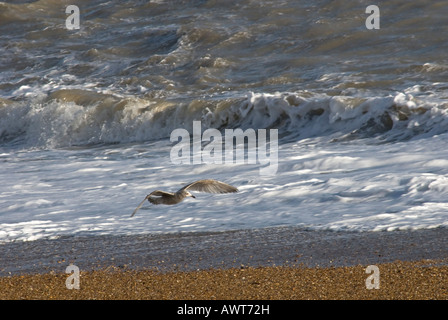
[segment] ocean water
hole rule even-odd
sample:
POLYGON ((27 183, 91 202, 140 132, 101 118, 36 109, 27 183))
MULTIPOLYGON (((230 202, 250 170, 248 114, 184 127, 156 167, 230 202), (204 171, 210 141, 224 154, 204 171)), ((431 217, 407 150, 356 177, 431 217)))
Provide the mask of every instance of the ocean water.
POLYGON ((51 0, 27 1, 0 1, 0 242, 54 238, 66 235, 132 234, 195 231, 221 231, 286 225, 318 230, 383 231, 448 227, 448 44, 446 40, 448 8, 446 1, 387 1, 378 4, 380 29, 367 29, 369 1, 322 0, 318 1, 219 0, 173 1, 75 1, 80 11, 79 29, 68 30, 66 7, 75 3, 51 0), (227 129, 278 131, 278 148, 269 154, 278 156, 275 170, 268 175, 260 174, 265 165, 259 161, 255 163, 176 163, 170 154, 177 142, 169 138, 175 129, 185 129, 192 133, 194 121, 200 121, 202 131, 213 128, 224 134, 227 129), (175 206, 144 206, 133 219, 129 215, 147 194, 156 189, 174 191, 188 183, 202 178, 213 178, 239 187, 238 194, 215 195, 200 193, 175 206))

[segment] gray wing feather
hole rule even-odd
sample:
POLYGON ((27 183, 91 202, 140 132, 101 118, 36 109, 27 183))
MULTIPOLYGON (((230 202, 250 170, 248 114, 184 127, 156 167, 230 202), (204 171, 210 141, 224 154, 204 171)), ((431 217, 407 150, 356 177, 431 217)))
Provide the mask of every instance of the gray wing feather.
POLYGON ((149 195, 145 197, 145 198, 138 206, 131 215, 132 218, 136 213, 142 206, 147 199, 148 199, 149 195))
POLYGON ((214 193, 229 193, 238 192, 238 189, 230 185, 216 180, 210 179, 206 179, 202 180, 199 180, 189 184, 183 187, 181 190, 187 190, 203 192, 214 193))
POLYGON ((171 196, 175 195, 173 193, 157 190, 154 191, 149 194, 149 196, 158 196, 162 197, 167 196, 171 196))

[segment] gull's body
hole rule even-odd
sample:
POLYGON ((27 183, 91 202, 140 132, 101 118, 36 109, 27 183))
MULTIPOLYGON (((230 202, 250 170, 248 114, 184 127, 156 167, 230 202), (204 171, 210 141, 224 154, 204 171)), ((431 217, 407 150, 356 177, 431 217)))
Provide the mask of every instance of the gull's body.
POLYGON ((153 204, 157 205, 162 204, 169 205, 173 205, 178 203, 182 201, 187 197, 195 198, 196 197, 186 190, 213 193, 225 193, 238 192, 238 189, 232 186, 222 182, 216 180, 208 179, 196 181, 185 186, 174 193, 156 190, 147 195, 145 198, 134 211, 131 216, 132 217, 139 210, 146 200, 153 204))

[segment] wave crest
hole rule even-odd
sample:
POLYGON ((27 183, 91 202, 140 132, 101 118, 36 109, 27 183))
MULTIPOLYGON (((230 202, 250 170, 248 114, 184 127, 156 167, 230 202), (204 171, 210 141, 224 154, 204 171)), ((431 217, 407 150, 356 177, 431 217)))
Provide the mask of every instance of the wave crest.
POLYGON ((336 141, 375 137, 379 137, 385 141, 408 139, 418 135, 433 135, 446 132, 448 127, 448 109, 446 104, 416 99, 412 95, 401 93, 384 97, 366 97, 332 96, 307 92, 283 93, 270 94, 264 93, 251 93, 246 96, 213 100, 173 101, 161 99, 149 99, 133 97, 122 97, 111 94, 97 93, 85 90, 59 90, 45 97, 28 102, 3 103, 0 109, 0 140, 2 144, 23 144, 27 146, 52 148, 107 143, 120 143, 139 142, 169 137, 173 129, 182 128, 192 130, 192 121, 201 120, 203 130, 210 128, 224 129, 229 128, 278 128, 281 134, 295 137, 298 139, 316 136, 330 136, 336 141))

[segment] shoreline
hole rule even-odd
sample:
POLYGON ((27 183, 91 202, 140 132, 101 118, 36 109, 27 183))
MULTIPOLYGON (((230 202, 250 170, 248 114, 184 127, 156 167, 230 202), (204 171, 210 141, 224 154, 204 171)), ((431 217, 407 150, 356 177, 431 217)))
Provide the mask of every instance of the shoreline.
POLYGON ((117 267, 133 269, 149 269, 162 272, 203 270, 213 268, 285 266, 324 267, 337 267, 386 263, 398 260, 402 261, 437 260, 448 259, 448 228, 423 229, 402 231, 355 232, 309 230, 297 227, 270 227, 272 228, 237 230, 218 232, 195 232, 164 234, 77 236, 66 236, 55 239, 43 239, 26 242, 12 242, 0 244, 0 276, 57 272, 64 272, 66 266, 74 264, 84 271, 107 268, 112 265, 117 267))
POLYGON ((28 242, 14 242, 0 244, 0 299, 227 299, 405 299, 448 299, 448 229, 442 228, 407 231, 372 232, 340 232, 307 230, 295 227, 277 227, 273 228, 214 232, 118 236, 63 237, 51 240, 45 239, 28 242), (80 269, 80 290, 69 290, 64 283, 70 275, 64 271, 72 263, 80 269), (365 268, 371 264, 379 267, 380 289, 366 289, 366 281, 369 276, 365 268))

